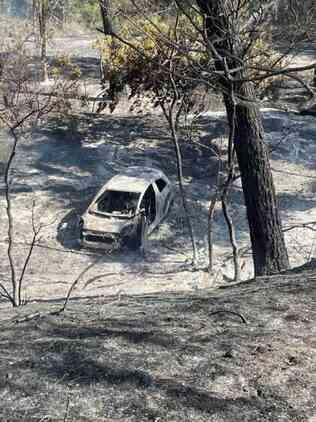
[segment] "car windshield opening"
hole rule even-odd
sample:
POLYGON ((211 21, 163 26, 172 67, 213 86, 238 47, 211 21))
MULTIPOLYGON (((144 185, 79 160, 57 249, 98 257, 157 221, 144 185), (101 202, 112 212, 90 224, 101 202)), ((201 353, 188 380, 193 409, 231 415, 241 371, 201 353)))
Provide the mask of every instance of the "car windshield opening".
POLYGON ((106 190, 102 195, 99 199, 98 197, 95 207, 97 212, 109 214, 121 215, 122 216, 131 217, 135 215, 136 210, 140 194, 135 192, 116 191, 112 190, 106 190))

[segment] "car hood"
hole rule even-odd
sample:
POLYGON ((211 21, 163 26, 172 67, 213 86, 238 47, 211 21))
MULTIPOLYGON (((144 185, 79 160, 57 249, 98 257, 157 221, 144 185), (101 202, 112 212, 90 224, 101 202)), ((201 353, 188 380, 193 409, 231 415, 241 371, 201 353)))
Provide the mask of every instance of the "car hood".
POLYGON ((113 217, 103 216, 94 215, 89 213, 85 213, 82 217, 84 222, 83 229, 88 230, 107 233, 119 234, 125 226, 130 225, 133 221, 133 219, 125 219, 113 217))

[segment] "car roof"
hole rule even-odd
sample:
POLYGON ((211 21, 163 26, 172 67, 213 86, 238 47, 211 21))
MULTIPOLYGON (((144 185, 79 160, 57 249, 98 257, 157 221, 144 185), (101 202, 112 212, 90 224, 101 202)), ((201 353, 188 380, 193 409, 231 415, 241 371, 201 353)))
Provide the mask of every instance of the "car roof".
POLYGON ((157 169, 149 167, 133 166, 128 168, 121 173, 115 176, 108 181, 105 186, 105 189, 109 190, 113 190, 131 192, 138 192, 140 193, 146 190, 148 186, 156 180, 160 178, 167 179, 163 172, 157 169))

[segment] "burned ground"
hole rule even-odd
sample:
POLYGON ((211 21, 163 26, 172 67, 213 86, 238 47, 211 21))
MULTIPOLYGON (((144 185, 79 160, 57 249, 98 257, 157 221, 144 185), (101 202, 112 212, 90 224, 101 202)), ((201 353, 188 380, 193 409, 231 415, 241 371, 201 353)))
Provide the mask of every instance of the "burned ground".
POLYGON ((299 273, 245 282, 239 285, 193 294, 186 293, 111 297, 100 299, 72 300, 66 313, 59 317, 46 316, 26 322, 17 323, 25 314, 53 309, 59 305, 35 304, 1 316, 0 389, 1 404, 0 419, 8 422, 17 421, 61 420, 74 421, 208 421, 313 422, 316 415, 315 364, 315 272, 301 272, 299 273))
MULTIPOLYGON (((13 191, 15 224, 15 260, 20 269, 29 247, 31 206, 35 198, 37 219, 49 224, 35 248, 24 282, 27 306, 13 311, 5 301, 0 300, 0 421, 127 421, 288 422, 316 422, 315 394, 315 272, 301 272, 233 285, 226 283, 231 273, 231 255, 226 228, 219 207, 215 213, 215 271, 210 275, 201 268, 207 263, 206 247, 207 206, 213 193, 217 163, 210 146, 226 154, 222 139, 228 133, 224 114, 220 112, 206 113, 199 121, 199 144, 181 143, 184 161, 185 184, 200 253, 200 271, 192 271, 190 264, 190 248, 179 197, 166 222, 150 238, 145 258, 136 253, 108 255, 78 248, 77 217, 86 209, 95 193, 109 177, 130 165, 151 165, 162 169, 177 184, 174 150, 163 117, 156 113, 132 114, 124 104, 113 114, 79 113, 51 120, 19 145, 15 163, 13 191), (75 290, 66 312, 60 316, 44 315, 60 306, 72 282, 85 268, 89 268, 75 290), (32 313, 34 317, 31 321, 15 322, 32 313)), ((315 118, 267 108, 263 113, 267 141, 271 150, 271 158, 284 227, 316 220, 315 118)), ((84 78, 96 78, 98 73, 96 56, 91 54, 90 37, 83 37, 73 40, 67 39, 60 51, 76 54, 74 62, 80 66, 84 78)), ((315 231, 299 228, 286 233, 292 265, 303 263, 315 254, 315 231)), ((231 208, 240 245, 246 247, 249 243, 241 186, 237 180, 231 194, 231 208)), ((6 256, 7 243, 3 185, 1 189, 0 230, 4 234, 0 242, 0 276, 2 282, 9 283, 9 268, 6 256)), ((11 143, 8 136, 0 132, 0 172, 4 170, 4 162, 11 143)), ((251 256, 243 256, 243 278, 251 276, 251 256)), ((55 49, 63 42, 57 39, 55 49)), ((57 53, 50 51, 52 61, 57 53)))
MULTIPOLYGON (((76 275, 92 262, 97 263, 88 275, 89 279, 97 279, 98 283, 90 283, 81 295, 114 294, 121 290, 130 293, 135 293, 210 287, 224 276, 230 277, 232 273, 231 253, 223 217, 219 207, 215 211, 214 235, 216 264, 214 273, 210 278, 204 272, 191 274, 184 280, 180 272, 190 259, 190 247, 179 193, 168 218, 149 239, 145 261, 137 253, 106 255, 78 248, 78 217, 86 208, 97 191, 110 177, 131 165, 145 165, 160 168, 177 184, 176 169, 173 146, 162 116, 155 114, 138 115, 121 113, 100 115, 88 113, 77 114, 68 119, 53 119, 33 133, 32 138, 20 143, 14 168, 14 205, 16 241, 16 259, 20 266, 27 251, 30 236, 29 225, 32 201, 36 200, 36 215, 45 223, 53 223, 44 230, 35 251, 25 282, 26 297, 36 299, 63 296, 76 275), (115 281, 109 282, 108 273, 112 274, 115 281)), ((267 141, 271 149, 272 164, 283 222, 286 229, 294 225, 316 220, 314 187, 316 178, 314 136, 316 132, 315 119, 269 109, 263 111, 267 141)), ((201 268, 207 264, 207 244, 206 239, 208 203, 214 191, 217 164, 212 147, 225 154, 225 142, 221 140, 226 136, 227 130, 224 113, 216 112, 201 117, 197 128, 200 134, 198 144, 191 144, 183 139, 181 143, 183 154, 185 185, 199 249, 201 268)), ((286 232, 288 246, 292 265, 299 265, 314 255, 315 231, 300 228, 286 232)), ((238 180, 231 193, 230 206, 240 247, 249 245, 248 229, 242 191, 238 180)), ((249 278, 253 274, 250 254, 243 256, 243 278, 249 278)), ((1 261, 1 272, 6 280, 8 273, 7 261, 1 261)), ((4 236, 0 243, 1 252, 4 257, 8 239, 4 236)), ((6 220, 3 212, 1 218, 1 230, 5 234, 6 220)), ((4 135, 2 145, 10 145, 4 135)), ((83 280, 82 287, 88 284, 83 280)))

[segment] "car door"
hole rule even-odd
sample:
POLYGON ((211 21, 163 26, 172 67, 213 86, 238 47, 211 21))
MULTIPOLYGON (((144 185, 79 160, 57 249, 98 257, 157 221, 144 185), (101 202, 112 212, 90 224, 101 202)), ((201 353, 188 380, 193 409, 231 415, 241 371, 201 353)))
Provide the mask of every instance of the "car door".
POLYGON ((155 181, 158 197, 158 202, 157 200, 158 206, 157 204, 158 209, 157 213, 159 214, 159 221, 161 221, 166 215, 168 211, 171 199, 171 193, 169 184, 166 179, 162 178, 160 178, 155 181))
POLYGON ((158 191, 156 184, 150 184, 147 188, 141 200, 139 209, 143 209, 145 212, 148 228, 149 233, 154 230, 158 223, 160 218, 159 215, 159 207, 158 202, 159 204, 158 191))

